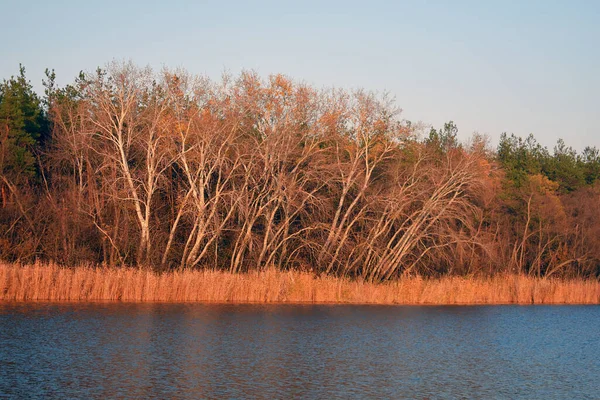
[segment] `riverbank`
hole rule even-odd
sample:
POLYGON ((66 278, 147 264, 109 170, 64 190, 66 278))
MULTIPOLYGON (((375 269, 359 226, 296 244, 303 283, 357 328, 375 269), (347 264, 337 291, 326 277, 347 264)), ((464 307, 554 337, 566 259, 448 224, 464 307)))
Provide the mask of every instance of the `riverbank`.
POLYGON ((39 264, 24 266, 0 263, 0 301, 113 301, 136 302, 221 302, 244 303, 337 303, 360 304, 433 304, 441 305, 464 304, 600 304, 600 282, 596 280, 581 280, 541 279, 518 275, 499 275, 487 278, 444 277, 439 279, 407 278, 387 283, 374 284, 353 280, 326 276, 316 277, 312 273, 296 272, 282 272, 274 270, 236 274, 210 270, 158 273, 147 270, 128 268, 77 267, 71 268, 39 264))

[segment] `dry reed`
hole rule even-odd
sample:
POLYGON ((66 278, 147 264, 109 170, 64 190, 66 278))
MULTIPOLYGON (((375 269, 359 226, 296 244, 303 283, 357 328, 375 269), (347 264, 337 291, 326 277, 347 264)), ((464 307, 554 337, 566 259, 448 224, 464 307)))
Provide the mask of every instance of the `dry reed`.
POLYGON ((136 302, 224 302, 247 303, 342 303, 365 304, 584 304, 600 304, 600 282, 596 280, 581 280, 542 279, 516 275, 500 275, 488 278, 445 277, 438 279, 406 278, 387 283, 374 284, 353 280, 328 276, 316 277, 312 274, 300 272, 283 272, 274 270, 236 274, 211 270, 192 270, 158 273, 147 270, 128 268, 79 267, 69 268, 41 264, 27 265, 0 264, 0 301, 113 301, 136 302))

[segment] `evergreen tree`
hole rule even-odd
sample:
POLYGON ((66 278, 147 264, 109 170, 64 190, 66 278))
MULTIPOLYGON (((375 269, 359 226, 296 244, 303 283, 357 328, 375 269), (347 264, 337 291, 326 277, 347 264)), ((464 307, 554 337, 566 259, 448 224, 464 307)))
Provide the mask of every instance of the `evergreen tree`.
POLYGON ((430 146, 438 150, 443 153, 455 148, 459 147, 459 143, 457 138, 458 128, 453 121, 448 121, 450 122, 445 123, 443 128, 436 130, 433 126, 430 130, 428 138, 426 138, 425 143, 430 146))
POLYGON ((33 89, 31 83, 25 78, 25 69, 21 64, 19 75, 3 81, 0 88, 0 176, 15 183, 21 183, 35 177, 36 173, 34 151, 47 136, 49 125, 40 99, 33 89))
POLYGON ((585 182, 586 184, 590 185, 595 183, 600 177, 600 151, 595 147, 587 146, 579 157, 578 160, 582 166, 585 182))
POLYGON ((553 157, 550 157, 545 164, 543 170, 544 174, 551 180, 559 184, 560 191, 564 193, 573 191, 583 186, 585 183, 584 169, 583 169, 576 152, 572 147, 566 145, 563 139, 559 139, 554 149, 553 157))

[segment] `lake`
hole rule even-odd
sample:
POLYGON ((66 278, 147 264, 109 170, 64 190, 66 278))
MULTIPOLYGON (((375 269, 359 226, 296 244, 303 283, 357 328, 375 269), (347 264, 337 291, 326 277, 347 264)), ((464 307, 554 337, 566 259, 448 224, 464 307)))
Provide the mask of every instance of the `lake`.
POLYGON ((0 304, 0 398, 182 398, 499 398, 600 398, 600 306, 444 306, 248 305, 86 303, 80 304, 0 304))

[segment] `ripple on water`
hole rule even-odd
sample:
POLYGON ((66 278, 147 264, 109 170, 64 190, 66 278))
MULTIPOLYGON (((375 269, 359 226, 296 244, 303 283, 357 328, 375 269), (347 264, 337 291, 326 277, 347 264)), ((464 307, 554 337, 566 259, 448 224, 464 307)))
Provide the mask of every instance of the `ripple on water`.
POLYGON ((282 398, 297 397, 320 398, 386 397, 481 398, 598 398, 600 369, 600 306, 489 306, 459 307, 283 305, 124 304, 110 303, 82 304, 36 304, 0 304, 0 397, 29 398, 282 398))

